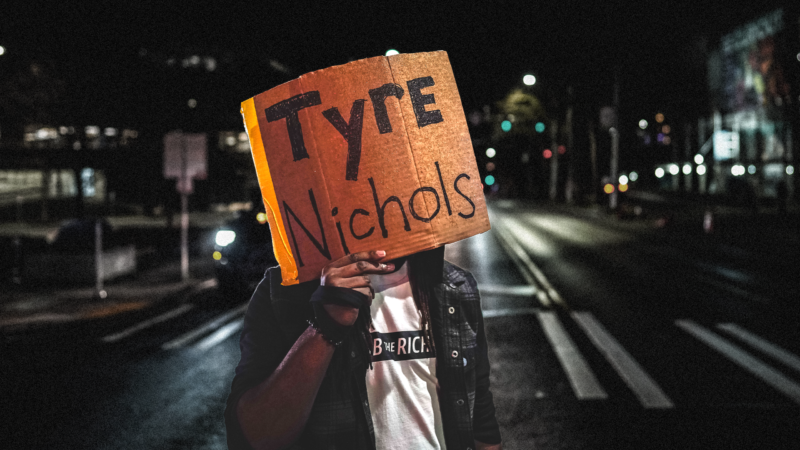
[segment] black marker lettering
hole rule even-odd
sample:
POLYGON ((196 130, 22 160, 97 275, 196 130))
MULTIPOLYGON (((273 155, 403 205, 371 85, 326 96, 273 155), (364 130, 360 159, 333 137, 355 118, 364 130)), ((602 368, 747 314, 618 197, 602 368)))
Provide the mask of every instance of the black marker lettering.
POLYGON ((410 225, 405 213, 402 203, 398 197, 394 196, 389 197, 383 204, 382 207, 379 201, 374 182, 372 178, 368 178, 371 187, 376 208, 379 220, 379 224, 382 231, 382 236, 387 239, 388 235, 388 232, 385 226, 384 216, 387 203, 394 201, 398 206, 403 217, 404 223, 404 231, 410 231, 410 225))
POLYGON ((337 221, 336 225, 340 239, 343 249, 346 255, 350 255, 350 252, 346 244, 345 238, 341 227, 341 223, 337 221))
POLYGON ((441 187, 443 192, 443 195, 446 206, 447 207, 448 215, 452 215, 452 213, 449 200, 448 195, 446 191, 441 172, 440 167, 438 161, 434 163, 436 164, 435 165, 440 182, 441 187))
POLYGON ((290 98, 277 103, 271 106, 265 110, 267 122, 273 122, 285 118, 293 155, 293 160, 296 161, 309 157, 304 144, 302 129, 297 112, 305 108, 321 104, 321 99, 319 91, 310 91, 290 98))
POLYGON ((357 181, 361 152, 361 142, 363 122, 364 104, 365 100, 355 100, 351 108, 350 115, 350 123, 345 122, 336 106, 322 112, 323 116, 335 127, 348 143, 348 154, 346 166, 346 180, 357 181))
POLYGON ((408 81, 407 83, 409 94, 416 117, 419 128, 432 124, 443 122, 443 118, 440 111, 441 110, 425 111, 425 104, 435 104, 434 94, 421 94, 421 89, 435 85, 432 77, 428 76, 408 81))
POLYGON ((471 199, 465 195, 459 190, 458 186, 458 182, 462 177, 468 180, 471 178, 466 174, 462 172, 454 181, 454 188, 458 194, 465 198, 468 203, 472 206, 472 212, 466 215, 465 215, 460 212, 458 214, 461 218, 467 219, 473 217, 475 212, 475 206, 471 199))
POLYGON ((414 191, 409 201, 409 208, 412 216, 416 219, 426 223, 430 222, 438 213, 440 209, 440 203, 438 194, 433 187, 422 187, 414 191), (416 195, 422 192, 430 192, 434 194, 437 204, 435 211, 430 215, 432 216, 426 218, 421 216, 416 213, 414 206, 414 200, 416 195))
POLYGON ((395 96, 398 100, 403 98, 404 92, 401 86, 393 83, 387 83, 380 87, 369 90, 369 93, 373 106, 376 123, 380 134, 392 133, 392 128, 385 104, 385 99, 390 96, 395 96))
POLYGON ((319 252, 329 260, 331 259, 321 219, 312 189, 309 189, 309 196, 313 210, 317 219, 322 238, 322 246, 303 224, 284 200, 283 204, 289 226, 289 229, 295 249, 295 253, 300 267, 304 267, 299 247, 297 243, 289 215, 291 215, 306 235, 312 242, 319 252))
POLYGON ((359 240, 365 239, 371 235, 374 231, 374 227, 370 227, 368 231, 365 234, 361 235, 356 234, 353 226, 354 220, 357 214, 368 216, 370 215, 368 211, 361 209, 355 209, 351 215, 350 220, 350 230, 353 237, 359 240))

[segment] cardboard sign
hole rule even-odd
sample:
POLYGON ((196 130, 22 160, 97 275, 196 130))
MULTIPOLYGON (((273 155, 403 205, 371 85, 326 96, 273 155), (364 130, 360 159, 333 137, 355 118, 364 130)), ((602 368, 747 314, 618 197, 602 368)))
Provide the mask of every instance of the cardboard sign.
POLYGON ((325 265, 350 253, 373 250, 386 250, 388 260, 454 242, 490 230, 490 225, 477 166, 456 84, 446 51, 369 58, 307 74, 242 102, 242 112, 270 225, 276 258, 280 264, 284 285, 318 279, 325 265))

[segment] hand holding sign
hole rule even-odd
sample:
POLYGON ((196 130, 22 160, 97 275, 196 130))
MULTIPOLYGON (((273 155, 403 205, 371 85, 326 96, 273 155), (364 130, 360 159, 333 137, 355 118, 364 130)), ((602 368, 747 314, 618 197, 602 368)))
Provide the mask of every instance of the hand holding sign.
POLYGON ((348 254, 379 248, 385 249, 389 260, 438 247, 489 230, 490 226, 474 154, 454 78, 445 51, 370 58, 306 74, 244 102, 242 110, 273 237, 273 244, 285 285, 319 278, 322 268, 348 254))

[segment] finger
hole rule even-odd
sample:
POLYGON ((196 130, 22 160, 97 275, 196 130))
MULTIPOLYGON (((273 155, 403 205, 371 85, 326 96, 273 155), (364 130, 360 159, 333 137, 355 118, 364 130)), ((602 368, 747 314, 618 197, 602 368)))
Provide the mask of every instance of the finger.
POLYGON ((369 261, 359 261, 359 262, 345 266, 336 270, 336 277, 346 278, 367 274, 381 274, 390 272, 395 269, 393 264, 374 263, 369 261))
POLYGON ((382 259, 386 256, 386 252, 381 250, 376 251, 360 252, 350 254, 328 264, 328 267, 333 268, 337 268, 362 261, 372 261, 376 262, 382 259))
POLYGON ((364 275, 360 275, 352 277, 344 278, 340 278, 338 277, 330 279, 328 283, 326 283, 327 286, 331 286, 354 289, 361 288, 369 288, 370 284, 370 280, 368 276, 364 275))

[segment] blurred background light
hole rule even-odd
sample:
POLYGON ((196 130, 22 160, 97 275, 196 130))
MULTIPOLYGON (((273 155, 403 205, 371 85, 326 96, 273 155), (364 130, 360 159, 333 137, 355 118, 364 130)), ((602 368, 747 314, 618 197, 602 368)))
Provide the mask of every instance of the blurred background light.
POLYGON ((659 142, 663 142, 664 139, 664 135, 662 133, 658 133, 657 137, 657 141, 659 142))
POLYGON ((739 176, 744 175, 745 171, 744 165, 736 164, 731 167, 731 174, 735 176, 739 176))
POLYGON ((628 189, 628 185, 626 184, 620 184, 619 187, 619 191, 622 192, 626 192, 628 189))
POLYGON ((493 148, 488 148, 486 151, 486 156, 489 158, 493 158, 496 154, 496 150, 493 148))
POLYGON ((536 79, 534 75, 528 74, 526 74, 523 78, 523 83, 528 86, 532 86, 536 83, 536 79))
POLYGON ((638 173, 634 171, 632 171, 629 175, 630 181, 634 181, 635 182, 638 178, 638 173))
POLYGON ((665 124, 665 125, 662 126, 662 131, 664 134, 668 134, 671 132, 671 128, 670 126, 665 124))
POLYGON ((197 105, 197 101, 194 99, 189 99, 187 103, 189 108, 195 108, 197 105))
POLYGON ((543 152, 543 157, 546 159, 548 159, 552 157, 552 151, 549 149, 545 149, 543 152))
POLYGON ((504 120, 501 124, 501 129, 505 132, 506 132, 510 131, 512 127, 512 123, 508 120, 504 120))
POLYGON ((658 178, 662 178, 665 174, 665 173, 664 169, 659 167, 655 171, 655 176, 658 178))
POLYGON ((221 260, 222 256, 220 252, 218 251, 214 251, 212 255, 213 259, 218 261, 221 260))
POLYGON ((100 128, 97 126, 89 125, 91 126, 86 126, 84 131, 85 131, 86 136, 91 138, 99 136, 100 132, 100 128))
POLYGON ((696 154, 694 158, 694 162, 699 165, 700 163, 701 165, 704 161, 704 157, 700 154, 696 154))
POLYGON ((215 243, 219 246, 224 247, 230 244, 234 241, 236 237, 236 233, 231 230, 219 230, 216 234, 215 239, 215 243))
POLYGON ((668 136, 664 136, 662 140, 662 143, 665 145, 669 145, 671 142, 671 138, 668 136))
POLYGON ((641 119, 638 124, 639 128, 643 130, 647 128, 648 124, 648 123, 645 119, 641 119))
POLYGON ((671 164, 669 167, 669 173, 672 175, 677 175, 679 172, 680 170, 677 164, 671 164))
POLYGON ((263 224, 267 222, 267 217, 266 213, 262 212, 259 212, 256 216, 257 221, 261 224, 263 224))
POLYGON ((566 153, 566 147, 563 145, 559 145, 558 148, 558 153, 563 155, 564 154, 566 153))
POLYGON ((748 173, 751 174, 755 174, 757 169, 755 165, 749 165, 748 168, 748 173))
POLYGON ((684 165, 682 169, 683 173, 683 174, 688 175, 692 172, 692 168, 691 164, 687 164, 689 163, 685 164, 684 165))
POLYGON ((794 167, 788 164, 785 170, 785 171, 787 175, 793 175, 794 171, 794 167))
POLYGON ((539 133, 541 133, 545 131, 545 124, 542 122, 537 122, 535 125, 535 131, 539 133))
POLYGON ((704 175, 706 172, 706 167, 703 165, 699 165, 696 169, 696 173, 699 175, 704 175))
POLYGON ((385 56, 389 56, 398 55, 399 53, 400 52, 394 49, 390 49, 386 51, 385 56))
POLYGON ((496 169, 495 163, 491 162, 488 162, 486 165, 486 169, 489 173, 490 172, 496 169))
POLYGON ((2 46, 0 46, 0 55, 3 55, 5 52, 5 48, 2 46))
POLYGON ((614 192, 614 185, 608 183, 604 185, 603 189, 606 194, 610 194, 614 192))
POLYGON ((625 175, 621 175, 618 180, 619 182, 619 184, 624 185, 628 184, 629 180, 629 178, 625 175))
POLYGON ((664 116, 662 113, 658 113, 655 115, 655 119, 657 123, 662 123, 664 120, 664 116))
POLYGON ((492 186, 495 182, 495 180, 494 176, 490 175, 487 175, 485 178, 485 184, 488 186, 492 186))

